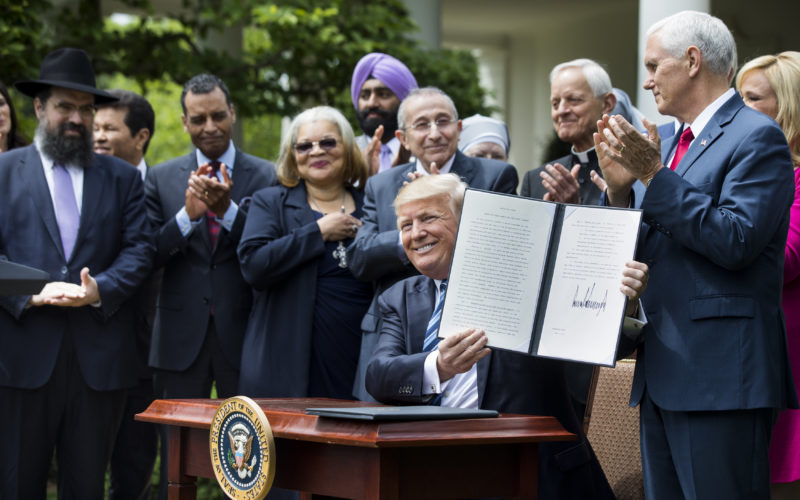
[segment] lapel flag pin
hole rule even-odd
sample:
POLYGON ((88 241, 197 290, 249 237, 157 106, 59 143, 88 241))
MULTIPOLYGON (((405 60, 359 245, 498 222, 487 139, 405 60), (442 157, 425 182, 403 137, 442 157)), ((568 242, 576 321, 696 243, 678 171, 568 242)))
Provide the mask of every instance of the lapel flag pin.
POLYGON ((705 146, 707 142, 704 138, 700 143, 701 146, 705 146))

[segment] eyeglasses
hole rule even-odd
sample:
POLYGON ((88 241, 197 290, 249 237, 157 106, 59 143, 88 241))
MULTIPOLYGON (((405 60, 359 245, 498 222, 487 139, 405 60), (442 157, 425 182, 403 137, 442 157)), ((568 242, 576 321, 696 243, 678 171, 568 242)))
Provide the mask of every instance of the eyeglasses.
POLYGON ((63 102, 54 103, 54 107, 57 112, 63 116, 68 117, 77 111, 82 118, 89 118, 95 116, 96 109, 94 105, 85 105, 79 107, 71 103, 63 102))
POLYGON ((295 151, 299 154, 306 154, 310 152, 316 144, 321 149, 325 151, 329 151, 335 148, 338 143, 337 139, 333 138, 326 138, 318 141, 311 141, 298 143, 294 145, 295 151))
POLYGON ((415 123, 409 127, 404 130, 412 130, 419 134, 424 134, 429 132, 434 127, 439 130, 443 130, 447 129, 450 125, 454 124, 457 120, 449 118, 440 118, 436 120, 428 122, 427 121, 423 121, 415 123))

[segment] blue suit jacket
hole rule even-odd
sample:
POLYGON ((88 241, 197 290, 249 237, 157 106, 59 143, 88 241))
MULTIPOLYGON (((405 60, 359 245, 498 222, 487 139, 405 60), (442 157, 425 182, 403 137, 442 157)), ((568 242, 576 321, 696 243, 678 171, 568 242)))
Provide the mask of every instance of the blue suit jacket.
MULTIPOLYGON (((566 384, 564 364, 560 361, 534 357, 508 351, 495 350, 477 364, 479 407, 503 412, 555 416, 567 430, 578 435, 578 442, 539 444, 539 499, 578 499, 613 498, 613 494, 574 413, 566 384)), ((424 276, 416 276, 404 280, 391 287, 379 297, 378 302, 382 319, 382 327, 378 343, 368 366, 366 385, 370 393, 379 401, 391 404, 426 404, 431 397, 422 395, 424 361, 428 354, 422 352, 424 337, 435 302, 435 282, 424 276)))
MULTIPOLYGON (((354 242, 348 247, 348 262, 353 275, 358 279, 375 282, 376 290, 373 301, 361 325, 363 333, 361 355, 353 395, 359 399, 370 399, 364 388, 364 380, 366 364, 377 340, 380 317, 377 306, 377 297, 390 286, 400 280, 417 274, 400 245, 393 203, 398 191, 408 179, 408 174, 416 169, 416 163, 408 163, 383 172, 368 179, 365 187, 362 225, 354 242)), ((515 194, 518 183, 518 173, 512 165, 498 161, 469 157, 457 150, 450 172, 457 174, 471 187, 490 191, 515 194)))
MULTIPOLYGON (((640 402, 645 387, 653 401, 662 408, 674 411, 746 409, 767 407, 782 408, 797 403, 788 367, 784 321, 781 309, 781 284, 789 209, 793 196, 793 169, 783 132, 772 119, 745 106, 737 93, 719 109, 693 143, 674 172, 667 168, 660 170, 651 182, 641 202, 644 223, 638 249, 638 258, 650 266, 650 284, 642 299, 649 322, 638 355, 631 404, 640 402)), ((677 142, 677 136, 662 146, 662 156, 665 162, 677 142)))
POLYGON ((127 300, 148 275, 151 266, 154 249, 144 209, 142 181, 139 172, 126 162, 110 156, 96 155, 91 165, 85 168, 81 215, 76 243, 69 261, 65 260, 52 201, 39 154, 34 145, 0 154, 0 258, 46 270, 54 281, 80 283, 80 269, 87 267, 96 279, 101 299, 101 307, 84 306, 77 308, 47 306, 24 308, 30 296, 0 297, 0 385, 28 389, 41 387, 49 380, 62 342, 66 337, 71 338, 82 375, 89 386, 96 390, 113 390, 132 386, 137 383, 134 308, 127 300))
POLYGON ((210 303, 214 303, 214 321, 222 350, 229 362, 238 367, 240 363, 242 343, 252 301, 251 287, 243 280, 236 254, 237 247, 245 223, 249 198, 254 192, 277 182, 277 177, 272 163, 242 152, 237 149, 232 177, 233 185, 231 199, 240 206, 231 231, 220 230, 216 245, 213 249, 205 218, 194 228, 187 238, 182 235, 174 217, 185 203, 185 193, 190 173, 197 168, 196 151, 151 168, 146 179, 146 202, 148 215, 156 229, 156 268, 163 268, 162 284, 157 304, 150 355, 150 366, 170 370, 184 370, 190 366, 201 350, 210 317, 210 303))

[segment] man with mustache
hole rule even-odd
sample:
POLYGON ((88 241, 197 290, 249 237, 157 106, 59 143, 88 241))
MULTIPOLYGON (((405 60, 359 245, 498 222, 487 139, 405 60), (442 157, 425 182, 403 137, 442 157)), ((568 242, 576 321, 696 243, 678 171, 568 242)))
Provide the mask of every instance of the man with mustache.
MULTIPOLYGON (((156 309, 149 363, 154 369, 155 395, 165 398, 209 398, 213 381, 220 398, 237 394, 242 345, 252 301, 251 287, 242 278, 236 251, 243 229, 250 197, 259 189, 276 184, 277 177, 272 163, 247 154, 235 147, 232 138, 236 115, 227 86, 215 75, 199 74, 185 84, 181 98, 183 125, 196 149, 189 154, 153 167, 148 174, 145 184, 147 213, 156 230, 156 269, 163 268, 163 277, 156 309)), ((168 448, 165 428, 162 435, 161 478, 167 477, 168 448)), ((161 481, 160 498, 166 498, 166 481, 161 481)))
POLYGON ((56 450, 59 498, 103 499, 105 472, 123 409, 126 389, 137 384, 134 306, 129 299, 150 272, 154 250, 146 218, 142 179, 134 167, 117 158, 93 154, 92 128, 96 104, 117 99, 96 88, 93 68, 85 51, 65 47, 52 52, 43 59, 39 79, 16 82, 19 92, 34 98, 34 110, 39 121, 33 145, 0 155, 0 258, 46 270, 52 279, 38 294, 0 297, 0 426, 4 431, 0 461, 0 498, 45 498, 49 465, 56 450))
POLYGON ((398 127, 397 114, 401 102, 409 92, 418 86, 414 76, 405 64, 390 55, 376 52, 365 55, 359 60, 353 72, 351 84, 351 95, 359 124, 364 134, 356 138, 358 144, 365 152, 370 168, 370 175, 387 170, 393 166, 403 164, 410 161, 410 153, 394 135, 398 127))

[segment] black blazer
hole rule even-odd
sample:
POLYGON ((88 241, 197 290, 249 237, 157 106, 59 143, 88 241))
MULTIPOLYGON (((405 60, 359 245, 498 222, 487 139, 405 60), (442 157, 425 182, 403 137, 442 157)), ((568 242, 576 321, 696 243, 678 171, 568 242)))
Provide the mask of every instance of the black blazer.
POLYGON ((233 182, 232 200, 240 206, 230 233, 222 228, 219 234, 216 247, 212 248, 210 237, 204 220, 199 223, 186 238, 180 232, 174 215, 184 206, 189 174, 197 168, 196 151, 153 167, 147 176, 145 189, 148 216, 156 228, 156 268, 163 268, 163 278, 157 305, 150 356, 150 365, 156 368, 171 370, 184 370, 190 366, 201 350, 210 315, 210 305, 213 301, 215 326, 222 350, 231 364, 239 366, 244 333, 252 301, 251 289, 242 277, 236 252, 246 217, 249 198, 256 190, 277 183, 274 166, 269 162, 244 153, 237 148, 232 178, 233 182))
POLYGON ((47 306, 24 308, 30 296, 0 297, 0 386, 30 389, 41 387, 49 380, 62 342, 66 336, 71 337, 82 375, 89 386, 96 390, 114 390, 133 386, 136 382, 136 355, 133 306, 127 300, 147 276, 151 267, 154 249, 144 209, 144 196, 140 174, 132 165, 111 156, 95 155, 91 165, 85 168, 81 217, 76 243, 69 261, 65 260, 52 201, 39 154, 34 145, 0 154, 0 258, 42 269, 49 273, 52 281, 80 283, 80 270, 85 266, 96 279, 101 299, 101 307, 84 306, 77 308, 47 306))
MULTIPOLYGON (((242 271, 245 278, 255 289, 253 307, 245 336, 239 387, 240 393, 253 397, 307 397, 308 393, 313 320, 317 286, 318 260, 326 249, 315 217, 308 204, 305 185, 302 181, 297 187, 274 186, 259 191, 254 195, 250 213, 239 247, 242 271)), ((355 189, 350 189, 356 205, 361 207, 363 194, 355 189)))

